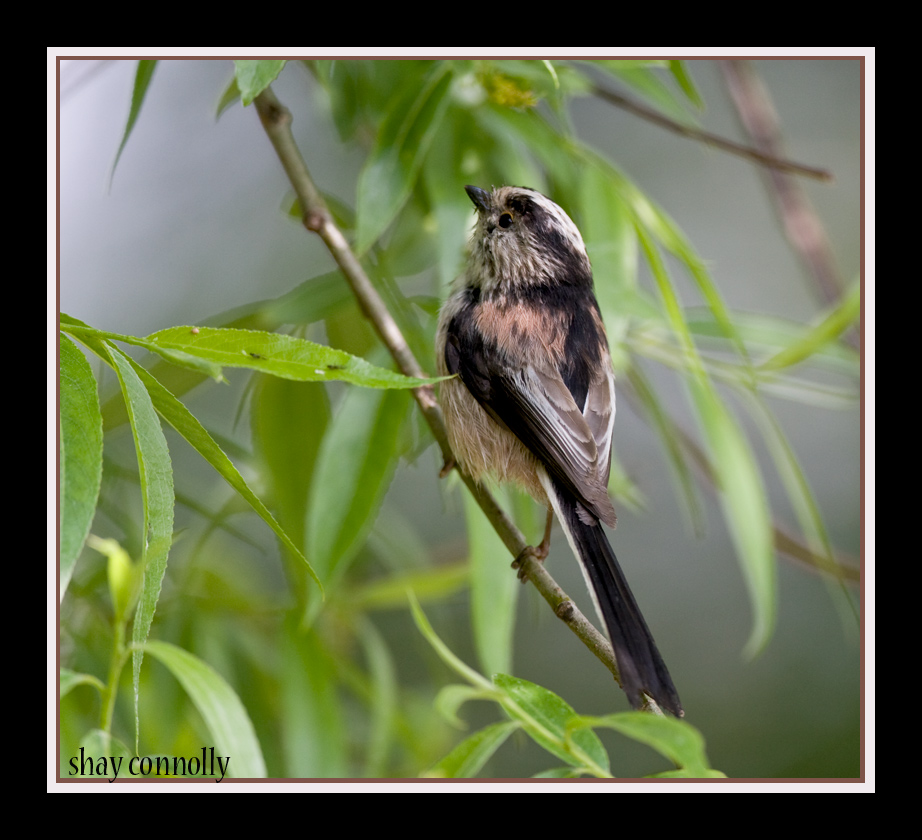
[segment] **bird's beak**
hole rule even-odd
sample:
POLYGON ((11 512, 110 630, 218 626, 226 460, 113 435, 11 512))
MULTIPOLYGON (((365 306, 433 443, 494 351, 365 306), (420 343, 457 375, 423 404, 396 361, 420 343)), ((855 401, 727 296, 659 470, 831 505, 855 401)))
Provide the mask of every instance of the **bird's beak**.
POLYGON ((489 209, 490 205, 490 195, 487 191, 475 186, 467 185, 464 189, 476 207, 479 211, 485 211, 489 209))

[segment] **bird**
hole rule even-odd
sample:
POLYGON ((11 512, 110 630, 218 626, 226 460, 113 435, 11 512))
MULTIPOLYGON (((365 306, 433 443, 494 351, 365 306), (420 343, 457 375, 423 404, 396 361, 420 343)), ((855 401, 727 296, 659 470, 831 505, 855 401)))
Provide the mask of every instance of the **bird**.
POLYGON ((555 514, 581 567, 592 599, 613 647, 623 689, 633 709, 651 708, 650 702, 678 717, 685 715, 679 696, 602 526, 615 527, 616 515, 608 490, 615 407, 614 377, 607 337, 594 290, 591 265, 580 230, 564 210, 544 194, 528 187, 503 186, 489 190, 469 185, 464 188, 477 211, 465 265, 440 311, 436 335, 437 366, 441 376, 440 399, 453 461, 479 482, 484 476, 521 486, 549 510, 543 541, 525 550, 542 562, 547 557, 555 514))

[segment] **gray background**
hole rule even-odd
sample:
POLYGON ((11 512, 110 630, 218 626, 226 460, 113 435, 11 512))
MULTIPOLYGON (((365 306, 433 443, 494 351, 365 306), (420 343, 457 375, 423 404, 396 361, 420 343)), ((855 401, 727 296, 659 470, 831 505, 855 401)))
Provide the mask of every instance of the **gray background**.
MULTIPOLYGON (((171 325, 193 323, 236 305, 279 295, 333 265, 319 241, 280 215, 288 184, 252 108, 233 107, 216 121, 214 105, 233 73, 228 60, 174 60, 159 64, 141 116, 110 186, 109 177, 130 101, 134 62, 67 62, 62 68, 60 115, 60 308, 96 327, 140 336, 171 325)), ((767 651, 750 663, 741 657, 751 621, 746 590, 718 509, 709 501, 707 534, 698 538, 686 528, 658 442, 644 423, 622 404, 614 438, 620 458, 648 500, 640 514, 621 510, 615 546, 682 695, 689 719, 705 732, 712 764, 734 777, 854 776, 858 773, 861 638, 833 588, 803 569, 781 559, 779 628, 767 651)), ((580 135, 610 158, 677 221, 709 266, 731 308, 807 321, 823 309, 781 230, 758 170, 749 163, 663 131, 619 110, 581 100, 572 110, 580 135)), ((844 280, 857 279, 861 266, 861 65, 855 60, 785 60, 756 62, 776 102, 790 158, 834 171, 834 185, 803 182, 832 241, 844 280)), ((809 477, 836 547, 857 559, 861 525, 860 425, 858 408, 837 412, 771 401, 809 477)), ((611 712, 611 685, 604 673, 526 588, 522 593, 515 672, 559 692, 586 713, 611 712)), ((339 145, 322 96, 305 73, 290 65, 274 86, 295 117, 295 132, 319 186, 351 203, 361 155, 339 145)), ((462 535, 458 500, 445 502, 435 476, 435 456, 431 454, 398 473, 385 507, 410 518, 437 551, 462 535)), ((689 67, 708 107, 701 120, 708 131, 742 140, 717 67, 712 61, 692 61, 689 67)), ((208 425, 232 435, 236 389, 230 388, 194 408, 208 425)), ((560 584, 582 598, 582 582, 561 538, 548 561, 560 584)), ((666 370, 645 366, 689 431, 695 428, 676 380, 666 370)), ((796 528, 770 460, 760 451, 778 519, 796 528)), ((528 744, 510 746, 509 767, 528 760, 528 744)), ((490 768, 499 777, 508 771, 502 753, 490 768)), ((546 765, 538 754, 533 773, 546 765)))

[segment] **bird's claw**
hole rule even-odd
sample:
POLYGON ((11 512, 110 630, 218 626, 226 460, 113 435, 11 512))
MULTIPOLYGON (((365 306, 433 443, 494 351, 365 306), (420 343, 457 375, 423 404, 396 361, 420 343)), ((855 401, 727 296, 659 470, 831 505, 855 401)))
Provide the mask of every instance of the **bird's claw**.
POLYGON ((529 557, 542 564, 548 555, 548 547, 540 545, 538 546, 526 546, 511 564, 512 568, 517 570, 517 577, 524 585, 528 580, 528 575, 523 561, 529 557))

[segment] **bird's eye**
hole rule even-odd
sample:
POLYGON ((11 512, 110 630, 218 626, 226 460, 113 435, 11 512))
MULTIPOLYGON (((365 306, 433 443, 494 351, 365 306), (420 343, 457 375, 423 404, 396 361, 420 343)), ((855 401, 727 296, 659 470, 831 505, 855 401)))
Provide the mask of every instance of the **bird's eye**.
POLYGON ((511 214, 507 212, 502 214, 499 218, 498 221, 499 226, 505 229, 509 228, 513 222, 513 218, 511 214))

